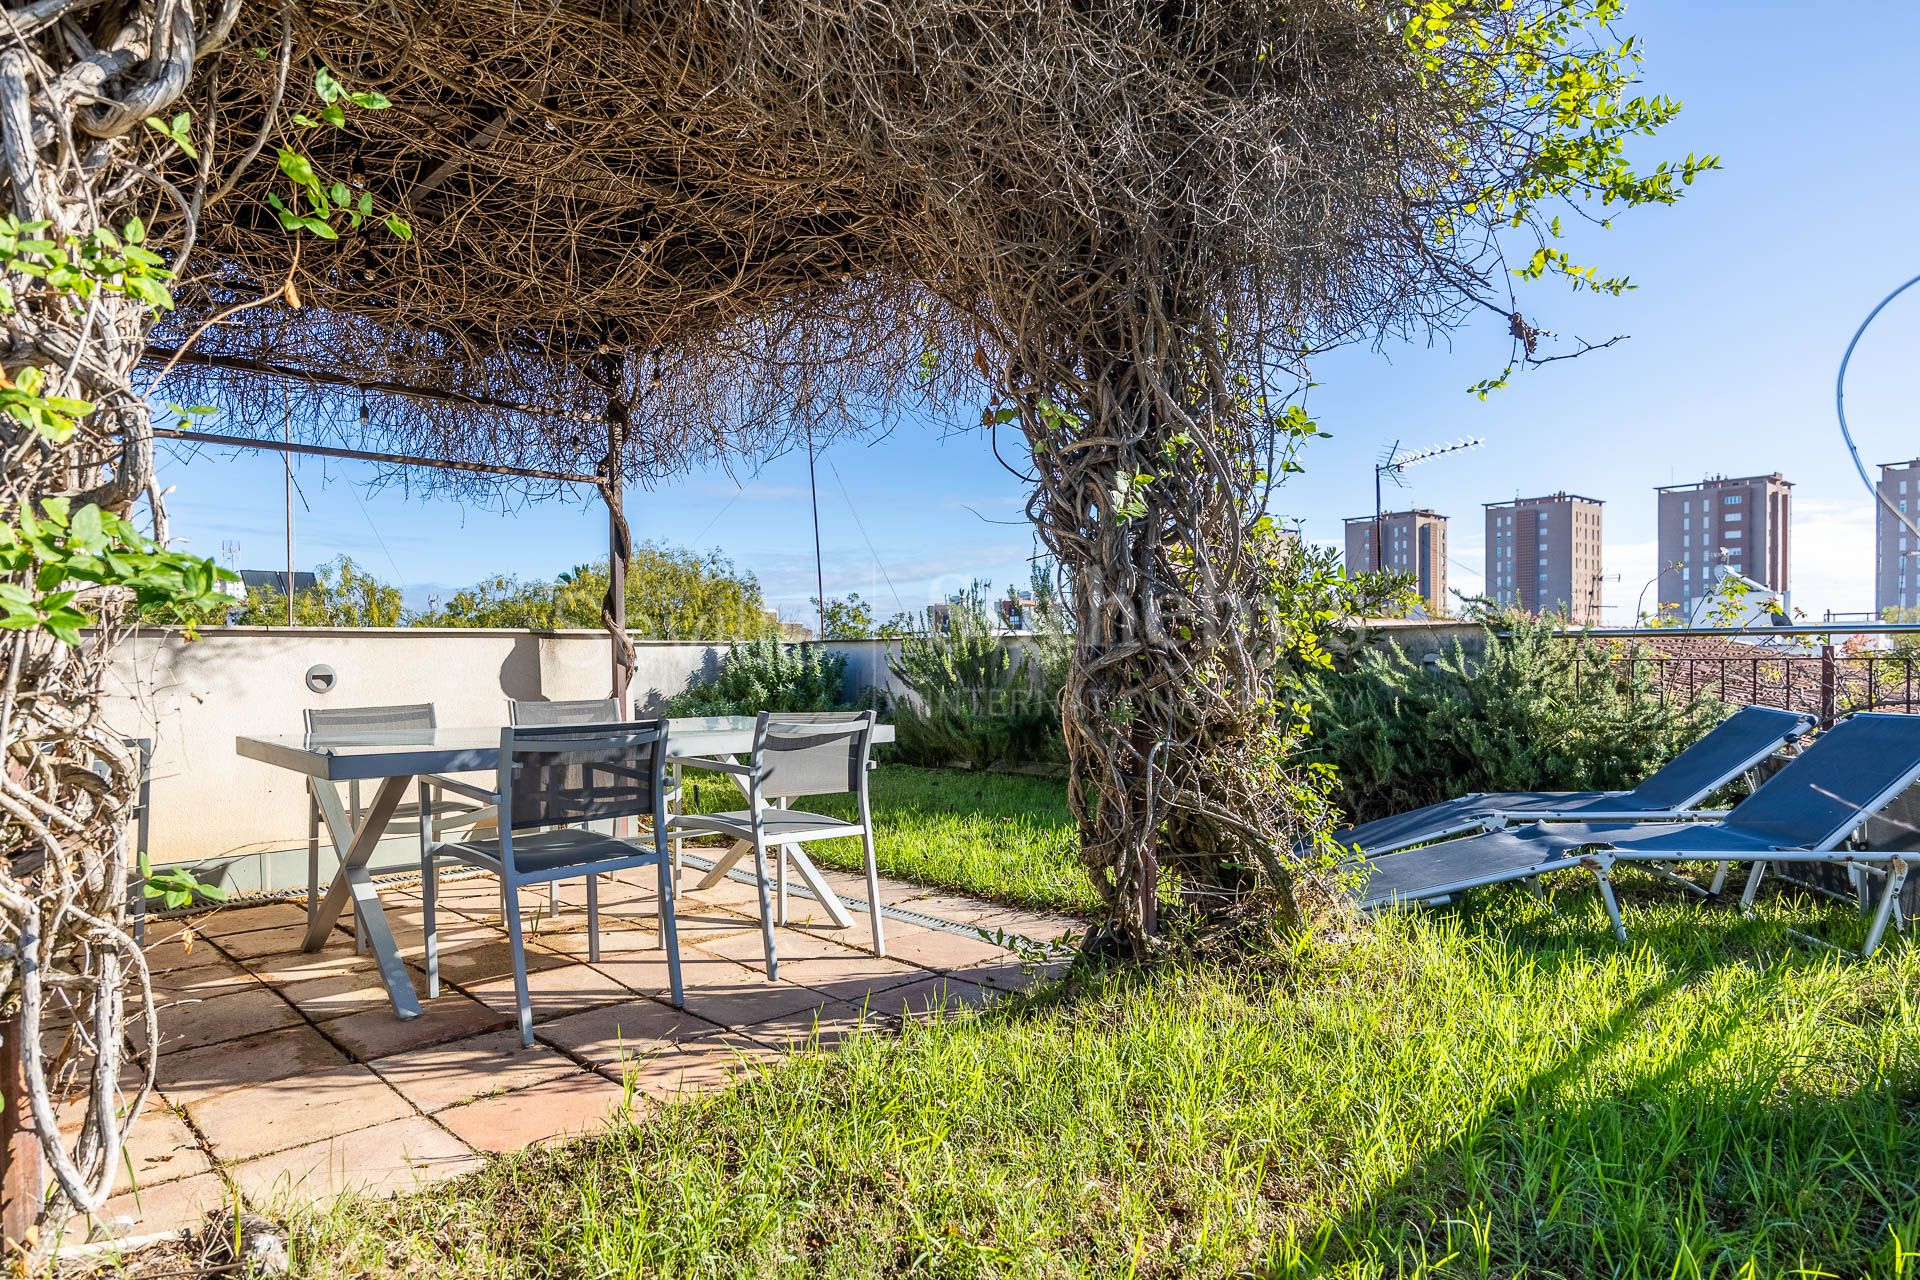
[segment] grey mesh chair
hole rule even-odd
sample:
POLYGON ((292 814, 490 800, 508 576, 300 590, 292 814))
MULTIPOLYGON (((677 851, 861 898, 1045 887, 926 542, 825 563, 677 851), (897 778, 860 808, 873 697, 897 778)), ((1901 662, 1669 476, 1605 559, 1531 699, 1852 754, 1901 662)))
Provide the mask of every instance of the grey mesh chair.
MULTIPOLYGON (((438 727, 433 703, 362 707, 310 708, 305 711, 305 731, 310 738, 328 738, 362 734, 430 734, 438 727)), ((448 802, 436 785, 423 792, 419 809, 410 811, 406 805, 395 812, 394 834, 401 834, 411 824, 431 825, 432 835, 477 821, 486 815, 459 802, 448 802)), ((307 909, 310 926, 321 901, 320 864, 320 831, 324 818, 315 788, 331 784, 310 778, 307 839, 308 857, 307 909)), ((364 815, 360 784, 356 779, 348 783, 348 819, 357 827, 364 815)), ((355 928, 357 949, 364 946, 355 928)))
MULTIPOLYGON (((620 723, 622 718, 619 700, 611 697, 599 699, 549 700, 527 699, 509 699, 509 724, 517 727, 572 726, 620 723)), ((549 910, 557 915, 560 905, 558 880, 549 884, 549 910)), ((504 918, 505 904, 503 887, 502 909, 504 918)))
POLYGON ((723 771, 743 780, 749 807, 743 810, 675 817, 673 829, 690 834, 720 834, 735 842, 710 875, 719 874, 750 850, 754 858, 767 977, 777 978, 777 950, 773 925, 786 921, 787 875, 789 857, 803 857, 798 846, 810 841, 860 837, 863 847, 874 951, 884 956, 882 917, 867 778, 876 713, 868 712, 760 713, 750 763, 702 759, 698 767, 723 771), (858 821, 852 822, 787 807, 786 800, 847 792, 857 795, 858 821), (768 851, 776 857, 777 905, 769 901, 768 851))
POLYGON ((1334 837, 1348 856, 1373 857, 1452 836, 1528 821, 1626 821, 1669 820, 1688 816, 1697 805, 1812 729, 1813 717, 1796 712, 1748 706, 1734 712, 1632 790, 1623 792, 1525 792, 1472 794, 1342 830, 1334 837))
POLYGON ((662 941, 667 953, 672 1003, 680 1007, 684 999, 666 838, 665 777, 667 722, 660 721, 611 725, 512 727, 503 730, 492 792, 445 778, 435 784, 498 809, 498 834, 493 838, 437 843, 423 837, 422 861, 423 915, 429 998, 438 994, 437 868, 447 862, 482 868, 500 877, 503 887, 521 1039, 526 1047, 533 1043, 519 890, 525 886, 579 878, 586 879, 590 960, 599 960, 598 876, 635 868, 654 867, 657 872, 662 941), (621 818, 652 818, 647 839, 628 839, 580 827, 621 818))
MULTIPOLYGON (((509 705, 509 724, 519 726, 608 724, 622 722, 622 713, 619 699, 610 697, 598 699, 549 700, 511 699, 509 705)), ((681 763, 676 759, 670 763, 665 797, 669 814, 678 813, 682 793, 681 763)), ((677 877, 680 862, 681 838, 669 836, 674 855, 674 871, 677 877)), ((557 883, 550 892, 549 908, 557 913, 560 907, 557 883)), ((636 706, 634 720, 641 718, 636 706)))
MULTIPOLYGON (((429 704, 305 709, 304 718, 305 731, 309 738, 323 738, 364 733, 431 733, 436 727, 435 708, 429 704)), ((324 816, 315 788, 330 784, 310 778, 308 785, 307 878, 307 910, 309 927, 316 916, 320 901, 320 835, 324 816)), ((364 815, 360 785, 357 779, 348 784, 348 818, 357 828, 364 815)), ((362 946, 356 926, 356 948, 362 946)))
POLYGON ((609 724, 622 722, 622 715, 619 700, 610 697, 599 699, 552 700, 514 699, 509 700, 509 724, 519 727, 566 725, 609 724))
POLYGON ((1909 867, 1901 850, 1848 848, 1842 845, 1920 781, 1920 715, 1859 713, 1837 722, 1717 822, 1590 824, 1532 824, 1455 839, 1368 859, 1359 907, 1445 902, 1455 894, 1486 885, 1529 881, 1554 871, 1580 869, 1594 874, 1617 937, 1627 937, 1611 884, 1612 867, 1624 863, 1660 868, 1677 862, 1747 862, 1753 866, 1741 902, 1748 909, 1771 863, 1818 862, 1876 868, 1885 876, 1861 955, 1876 951, 1894 914, 1909 867))

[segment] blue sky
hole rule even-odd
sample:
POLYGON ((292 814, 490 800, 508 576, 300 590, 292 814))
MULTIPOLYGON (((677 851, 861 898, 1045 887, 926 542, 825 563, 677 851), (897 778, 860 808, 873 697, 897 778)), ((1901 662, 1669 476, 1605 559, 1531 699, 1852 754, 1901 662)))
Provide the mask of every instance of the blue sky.
MULTIPOLYGON (((1630 334, 1619 346, 1527 373, 1483 403, 1464 390, 1505 362, 1504 326, 1492 317, 1437 341, 1340 352, 1321 361, 1308 407, 1335 438, 1315 444, 1278 504, 1316 541, 1337 541, 1342 518, 1371 511, 1371 462, 1396 437, 1416 446, 1465 435, 1485 437, 1486 448, 1414 470, 1389 504, 1429 506, 1451 515, 1451 586, 1476 590, 1482 579, 1481 503, 1566 489, 1604 500, 1608 618, 1626 621, 1655 564, 1653 485, 1779 470, 1795 483, 1793 603, 1810 614, 1872 607, 1873 514, 1834 427, 1833 370, 1853 329, 1886 291, 1920 271, 1919 83, 1909 62, 1920 41, 1920 7, 1881 1, 1813 14, 1802 4, 1639 0, 1621 26, 1646 42, 1646 90, 1681 98, 1687 110, 1644 155, 1718 152, 1726 169, 1702 179, 1676 208, 1634 211, 1575 247, 1590 260, 1641 285, 1623 299, 1582 299, 1535 285, 1521 303, 1545 328, 1594 340, 1630 334)), ((1020 482, 999 467, 981 434, 912 423, 875 442, 835 444, 819 462, 820 520, 828 594, 857 591, 884 613, 923 606, 976 578, 1024 582, 1033 545, 1020 482)), ((543 577, 605 553, 605 514, 592 502, 487 511, 393 487, 369 489, 369 468, 307 459, 297 464, 296 563, 305 569, 343 552, 409 589, 412 602, 497 572, 543 577)), ((805 620, 814 583, 805 455, 789 455, 763 466, 699 472, 628 500, 635 537, 721 549, 754 574, 786 616, 805 620)), ((162 456, 174 531, 193 551, 218 557, 234 542, 241 566, 272 568, 284 562, 281 469, 277 457, 203 454, 189 463, 162 456)), ((1849 416, 1869 464, 1920 455, 1920 287, 1885 312, 1857 352, 1848 385, 1849 416)))

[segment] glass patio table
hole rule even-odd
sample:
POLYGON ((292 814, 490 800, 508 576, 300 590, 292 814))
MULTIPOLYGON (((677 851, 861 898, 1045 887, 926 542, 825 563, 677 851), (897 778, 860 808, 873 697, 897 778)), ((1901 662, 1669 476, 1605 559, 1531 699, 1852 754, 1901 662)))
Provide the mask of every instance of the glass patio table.
MULTIPOLYGON (((501 731, 499 727, 448 727, 429 730, 339 732, 238 736, 238 755, 304 775, 340 864, 303 941, 305 951, 319 950, 350 900, 355 905, 356 925, 376 961, 394 1009, 402 1019, 420 1016, 420 1003, 384 913, 368 864, 408 789, 419 778, 431 775, 491 772, 497 769, 501 731), (355 823, 340 792, 341 783, 378 782, 373 797, 355 823)), ((696 767, 700 759, 730 759, 751 753, 756 725, 755 716, 671 718, 666 742, 671 761, 696 767)), ((802 881, 839 929, 852 925, 846 907, 797 847, 792 862, 802 881)), ((893 742, 893 726, 877 725, 872 739, 877 743, 893 742)), ((732 863, 724 858, 708 876, 713 879, 732 863)))

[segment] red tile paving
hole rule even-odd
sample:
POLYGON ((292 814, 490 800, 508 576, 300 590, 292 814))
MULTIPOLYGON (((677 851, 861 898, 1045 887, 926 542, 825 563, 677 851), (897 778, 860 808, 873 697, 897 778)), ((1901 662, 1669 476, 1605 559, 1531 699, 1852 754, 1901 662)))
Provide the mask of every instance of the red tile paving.
MULTIPOLYGON (((300 951, 305 909, 292 903, 247 906, 194 919, 190 950, 176 922, 154 921, 147 947, 163 1002, 159 1096, 130 1144, 130 1188, 97 1214, 96 1233, 136 1234, 190 1225, 235 1192, 267 1210, 288 1199, 320 1203, 346 1191, 389 1193, 477 1168, 488 1155, 575 1136, 689 1093, 713 1090, 790 1052, 824 1048, 858 1032, 889 1032, 907 1020, 978 1005, 1028 980, 1017 958, 969 933, 887 922, 887 957, 872 954, 868 918, 856 911, 851 929, 831 929, 797 896, 790 926, 777 929, 780 981, 768 982, 752 886, 730 881, 696 892, 690 868, 679 900, 685 1008, 672 1008, 649 884, 603 884, 601 960, 588 964, 585 913, 571 885, 556 916, 533 894, 541 923, 527 950, 537 1046, 523 1050, 513 1029, 514 993, 492 880, 448 880, 442 887, 442 994, 426 1000, 424 971, 412 972, 424 1014, 406 1022, 392 1015, 373 965, 341 930, 317 954, 300 951)), ((984 922, 1050 939, 1073 922, 883 883, 883 899, 935 917, 984 922)), ((407 961, 422 964, 417 886, 384 886, 407 961)), ((858 878, 828 872, 829 881, 864 897, 858 878)))

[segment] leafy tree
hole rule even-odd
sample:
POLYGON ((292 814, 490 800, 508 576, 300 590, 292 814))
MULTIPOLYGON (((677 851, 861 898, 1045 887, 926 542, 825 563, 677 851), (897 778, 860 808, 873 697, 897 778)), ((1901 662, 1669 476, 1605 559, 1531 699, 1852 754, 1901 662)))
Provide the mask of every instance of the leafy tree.
MULTIPOLYGON (((311 627, 394 627, 402 624, 403 598, 400 589, 368 573, 348 556, 343 555, 319 568, 314 586, 294 591, 291 625, 311 627)), ((236 625, 288 625, 289 615, 286 595, 274 588, 250 590, 244 603, 229 615, 228 621, 236 625)))
MULTIPOLYGON (((757 579, 717 552, 702 553, 661 544, 640 544, 631 557, 626 584, 629 631, 637 637, 652 639, 713 640, 753 639, 777 634, 778 624, 769 614, 757 579)), ((591 629, 601 626, 601 609, 610 576, 606 561, 577 565, 550 581, 499 575, 457 592, 440 607, 413 617, 413 625, 522 629, 591 629)))
POLYGON ((524 581, 509 575, 498 575, 458 591, 437 608, 417 614, 411 620, 412 625, 426 627, 462 627, 547 630, 591 624, 569 620, 566 609, 567 575, 555 582, 524 581))
POLYGON ((872 638, 876 630, 871 606, 856 591, 844 598, 828 598, 823 607, 819 597, 812 597, 809 602, 819 611, 823 619, 823 640, 858 640, 872 638))

